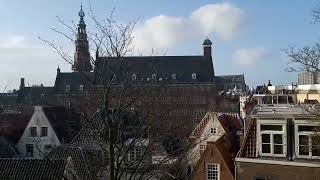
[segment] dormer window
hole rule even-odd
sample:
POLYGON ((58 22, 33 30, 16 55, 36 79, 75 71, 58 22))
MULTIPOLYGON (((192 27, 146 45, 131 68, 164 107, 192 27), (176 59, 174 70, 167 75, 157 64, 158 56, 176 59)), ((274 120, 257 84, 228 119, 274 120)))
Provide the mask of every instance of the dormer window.
POLYGON ((156 74, 152 74, 152 79, 155 80, 156 80, 156 74))
POLYGON ((116 81, 116 75, 114 73, 112 76, 112 81, 116 81))
POLYGON ((66 85, 66 92, 70 92, 70 85, 66 85))
POLYGON ((84 89, 84 85, 80 85, 79 87, 79 91, 83 91, 84 89))
POLYGON ((137 79, 137 75, 136 74, 132 74, 132 79, 133 81, 137 79))
POLYGON ((176 74, 172 74, 172 79, 175 80, 176 80, 176 74))
POLYGON ((284 135, 284 129, 282 125, 270 125, 262 124, 260 127, 260 138, 261 142, 260 149, 261 155, 272 156, 284 156, 284 140, 285 142, 284 135))
POLYGON ((192 79, 195 80, 197 79, 197 77, 196 73, 193 73, 192 75, 192 79))

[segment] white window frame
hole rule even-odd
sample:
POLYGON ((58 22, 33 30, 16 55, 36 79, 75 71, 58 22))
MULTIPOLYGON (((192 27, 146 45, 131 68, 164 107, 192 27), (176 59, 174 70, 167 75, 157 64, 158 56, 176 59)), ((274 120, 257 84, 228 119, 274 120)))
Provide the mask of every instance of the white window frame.
POLYGON ((211 134, 217 134, 217 128, 211 128, 210 131, 211 134))
POLYGON ((132 74, 132 79, 133 81, 137 79, 137 75, 136 74, 132 74))
POLYGON ((286 130, 286 126, 283 124, 277 124, 261 123, 263 124, 258 123, 257 126, 258 126, 257 128, 259 131, 259 133, 257 133, 259 142, 259 154, 262 156, 266 156, 281 157, 285 157, 286 155, 286 133, 285 135, 286 130), (274 139, 273 135, 275 135, 276 134, 280 134, 282 135, 283 149, 283 153, 281 154, 274 154, 274 139), (263 153, 262 150, 262 134, 268 134, 270 137, 270 151, 271 149, 270 153, 263 153), (261 130, 261 125, 269 125, 282 126, 282 131, 266 130, 261 130))
POLYGON ((207 145, 205 144, 200 144, 199 146, 200 150, 205 150, 207 147, 207 145))
POLYGON ((311 140, 312 135, 316 134, 316 132, 310 131, 301 131, 299 132, 298 130, 299 126, 315 126, 315 127, 318 125, 310 124, 296 124, 295 127, 296 125, 295 129, 296 133, 295 132, 296 136, 296 146, 297 158, 304 158, 315 159, 319 159, 320 157, 320 156, 313 156, 312 153, 312 138, 311 140), (299 148, 300 143, 299 140, 299 135, 304 135, 308 136, 309 145, 308 143, 309 149, 309 155, 300 155, 299 148))
POLYGON ((214 163, 207 163, 206 168, 206 179, 209 180, 220 180, 220 164, 214 163), (217 173, 217 177, 216 179, 212 178, 209 179, 209 168, 210 166, 214 166, 212 167, 216 166, 216 169, 210 170, 214 172, 215 170, 217 173))
POLYGON ((156 74, 154 74, 156 73, 152 74, 152 79, 155 80, 156 80, 156 74))
POLYGON ((79 85, 79 91, 84 91, 84 85, 80 84, 82 85, 79 85))
POLYGON ((175 80, 176 80, 176 74, 174 72, 172 75, 172 79, 175 80))
POLYGON ((192 79, 195 80, 197 79, 197 77, 196 73, 193 73, 192 75, 192 79))

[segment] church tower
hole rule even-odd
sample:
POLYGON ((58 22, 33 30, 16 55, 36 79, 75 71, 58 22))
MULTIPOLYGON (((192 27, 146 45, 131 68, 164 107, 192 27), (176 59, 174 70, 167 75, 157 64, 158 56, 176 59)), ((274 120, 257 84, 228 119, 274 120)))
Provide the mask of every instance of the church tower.
POLYGON ((79 15, 80 19, 78 26, 77 33, 77 38, 75 42, 75 46, 76 48, 74 58, 74 63, 72 67, 72 70, 75 71, 83 71, 88 72, 92 70, 92 66, 90 62, 89 43, 87 38, 86 29, 86 25, 84 21, 84 18, 85 14, 82 8, 82 4, 81 7, 81 8, 78 15, 79 15))

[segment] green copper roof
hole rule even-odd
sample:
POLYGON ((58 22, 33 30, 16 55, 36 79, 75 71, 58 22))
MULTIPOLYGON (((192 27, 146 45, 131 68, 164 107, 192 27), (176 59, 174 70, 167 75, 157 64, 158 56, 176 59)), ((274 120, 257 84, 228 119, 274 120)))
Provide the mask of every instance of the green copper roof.
POLYGON ((212 43, 210 39, 208 38, 206 38, 203 43, 203 45, 212 45, 212 43))

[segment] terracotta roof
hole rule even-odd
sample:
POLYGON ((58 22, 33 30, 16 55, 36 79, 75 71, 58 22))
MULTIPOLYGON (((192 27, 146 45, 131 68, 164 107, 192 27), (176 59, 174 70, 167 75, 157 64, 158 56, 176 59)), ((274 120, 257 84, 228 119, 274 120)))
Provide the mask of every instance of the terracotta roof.
POLYGON ((56 160, 52 161, 48 160, 32 159, 0 159, 0 179, 20 180, 23 179, 35 179, 33 180, 40 179, 60 180, 64 177, 66 177, 65 173, 68 167, 68 161, 66 160, 56 160))
POLYGON ((214 118, 214 115, 217 115, 217 117, 220 123, 226 132, 227 133, 234 130, 239 130, 243 127, 243 123, 242 120, 238 114, 226 113, 220 113, 212 112, 208 112, 196 127, 191 134, 191 137, 197 137, 201 136, 202 133, 205 128, 210 120, 210 119, 214 118))
POLYGON ((204 116, 204 117, 198 124, 194 130, 192 132, 190 136, 193 137, 197 137, 201 136, 202 133, 208 123, 212 117, 213 115, 213 113, 209 112, 204 116))
POLYGON ((71 156, 74 168, 74 169, 76 173, 80 179, 84 180, 97 179, 95 178, 97 175, 99 170, 103 169, 107 167, 104 161, 105 157, 102 153, 102 151, 100 151, 93 149, 89 147, 83 147, 75 145, 66 145, 68 144, 58 147, 54 148, 48 155, 48 158, 52 160, 59 160, 64 159, 71 156))
POLYGON ((5 138, 14 143, 17 143, 23 133, 33 114, 34 110, 33 108, 24 111, 20 113, 14 114, 8 114, 0 115, 0 136, 4 137, 5 138))
POLYGON ((245 136, 242 144, 238 153, 237 157, 255 158, 257 157, 256 148, 256 121, 255 119, 251 119, 251 120, 249 123, 247 131, 245 132, 245 136))
POLYGON ((217 116, 217 117, 220 123, 226 132, 229 132, 231 130, 239 130, 243 127, 243 123, 242 120, 238 114, 224 113, 217 116))
MULTIPOLYGON (((7 114, 0 116, 0 136, 2 136, 14 143, 17 143, 25 130, 31 118, 34 113, 34 107, 26 107, 21 113, 11 114, 7 114)), ((76 118, 75 114, 70 112, 64 107, 58 107, 54 106, 50 107, 46 106, 42 107, 43 111, 48 119, 56 134, 58 138, 62 141, 65 139, 72 139, 73 135, 72 134, 68 134, 66 129, 69 124, 68 120, 72 118, 76 118), (72 137, 67 138, 71 135, 72 137)), ((78 119, 72 119, 76 121, 78 119)))
MULTIPOLYGON (((219 164, 224 163, 228 169, 231 176, 234 176, 234 164, 232 156, 230 155, 227 147, 226 146, 225 140, 226 138, 225 136, 221 136, 216 142, 208 142, 206 150, 203 152, 199 160, 194 168, 193 173, 192 171, 191 177, 195 177, 200 172, 196 170, 202 169, 199 167, 203 165, 203 162, 210 158, 208 157, 213 156, 220 157, 219 164), (218 153, 219 154, 211 152, 216 152, 212 150, 215 149, 216 149, 218 153)), ((194 179, 192 178, 191 178, 189 179, 194 179)))

